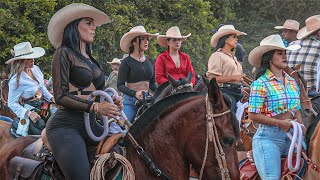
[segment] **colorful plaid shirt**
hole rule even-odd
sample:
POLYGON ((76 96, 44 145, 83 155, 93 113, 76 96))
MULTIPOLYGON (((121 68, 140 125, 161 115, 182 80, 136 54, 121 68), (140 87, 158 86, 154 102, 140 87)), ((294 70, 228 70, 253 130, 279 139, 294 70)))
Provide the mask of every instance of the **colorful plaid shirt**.
POLYGON ((264 74, 251 84, 251 88, 248 107, 248 112, 259 113, 264 114, 269 117, 272 117, 285 112, 290 111, 293 115, 296 111, 301 109, 300 104, 300 90, 297 84, 294 79, 285 73, 285 85, 268 69, 264 74))
POLYGON ((310 38, 294 41, 290 44, 299 44, 301 47, 301 49, 294 51, 287 51, 287 55, 288 65, 290 67, 294 67, 299 64, 302 64, 301 68, 299 72, 306 81, 308 90, 315 90, 316 85, 317 69, 317 63, 320 59, 320 40, 319 40, 314 36, 308 37, 310 38))

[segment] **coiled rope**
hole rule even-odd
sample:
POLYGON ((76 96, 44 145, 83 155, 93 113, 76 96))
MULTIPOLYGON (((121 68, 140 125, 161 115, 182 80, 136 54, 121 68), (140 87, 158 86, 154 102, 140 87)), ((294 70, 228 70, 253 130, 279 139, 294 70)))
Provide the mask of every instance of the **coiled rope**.
MULTIPOLYGON (((99 157, 91 170, 90 175, 90 180, 105 180, 105 175, 107 171, 105 171, 105 164, 109 159, 113 158, 110 153, 105 153, 107 154, 104 154, 99 157)), ((122 180, 135 180, 135 174, 132 166, 128 160, 123 156, 119 154, 115 153, 113 153, 115 162, 116 161, 118 161, 122 164, 123 170, 123 175, 122 180)))

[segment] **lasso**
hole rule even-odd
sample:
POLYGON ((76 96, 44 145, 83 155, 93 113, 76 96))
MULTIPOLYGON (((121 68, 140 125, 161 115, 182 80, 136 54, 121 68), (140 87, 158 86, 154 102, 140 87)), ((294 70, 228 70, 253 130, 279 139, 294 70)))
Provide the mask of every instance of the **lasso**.
MULTIPOLYGON (((109 131, 108 121, 108 117, 103 115, 102 114, 103 121, 103 125, 104 131, 102 135, 98 137, 94 135, 91 128, 90 123, 89 113, 85 112, 84 111, 84 115, 85 127, 87 132, 90 138, 95 141, 100 141, 108 135, 109 131)), ((97 90, 93 92, 88 96, 87 100, 91 101, 93 100, 95 96, 100 96, 100 102, 107 100, 109 103, 114 104, 114 103, 111 97, 107 92, 110 92, 114 94, 115 98, 116 99, 120 98, 119 97, 118 93, 112 88, 108 88, 104 90, 106 91, 98 90, 97 90)), ((120 128, 116 123, 112 122, 111 124, 111 128, 117 129, 121 129, 120 128)), ((122 110, 120 112, 122 120, 127 120, 127 118, 122 110)), ((119 119, 119 117, 116 117, 116 119, 119 119)))
POLYGON ((302 142, 303 134, 301 126, 298 122, 292 121, 290 121, 293 126, 293 137, 290 132, 287 132, 287 135, 291 140, 292 141, 290 147, 288 155, 288 169, 292 172, 296 172, 300 167, 301 154, 302 142), (294 148, 297 141, 297 148, 296 163, 294 168, 293 165, 292 160, 293 158, 294 148))

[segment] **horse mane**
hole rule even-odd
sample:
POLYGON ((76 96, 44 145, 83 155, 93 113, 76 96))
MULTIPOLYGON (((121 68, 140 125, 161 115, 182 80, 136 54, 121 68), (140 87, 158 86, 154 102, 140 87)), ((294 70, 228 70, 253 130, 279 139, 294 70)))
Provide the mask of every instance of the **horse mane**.
MULTIPOLYGON (((307 148, 311 140, 312 136, 313 135, 320 120, 320 114, 317 115, 317 116, 308 127, 307 129, 306 136, 306 140, 307 148)), ((307 150, 307 154, 308 156, 308 152, 307 150)))
MULTIPOLYGON (((236 117, 234 113, 232 111, 231 113, 232 119, 231 121, 232 127, 235 133, 237 139, 241 138, 240 137, 240 129, 239 122, 236 117)), ((229 98, 227 98, 227 95, 223 93, 223 97, 225 102, 230 109, 231 106, 231 102, 229 98)))
POLYGON ((202 93, 194 92, 184 92, 186 93, 181 93, 175 94, 160 100, 147 109, 136 121, 130 128, 129 131, 132 135, 133 137, 138 138, 143 132, 146 129, 152 124, 153 124, 158 117, 167 110, 171 108, 182 101, 190 97, 196 96, 201 94, 202 93))

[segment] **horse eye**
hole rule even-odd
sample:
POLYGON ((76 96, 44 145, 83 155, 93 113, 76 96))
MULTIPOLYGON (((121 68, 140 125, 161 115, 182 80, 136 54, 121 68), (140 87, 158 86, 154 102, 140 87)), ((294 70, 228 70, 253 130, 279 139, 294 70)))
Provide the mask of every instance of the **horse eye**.
POLYGON ((224 137, 222 140, 222 145, 226 147, 231 147, 235 140, 233 139, 235 138, 229 137, 224 137))

